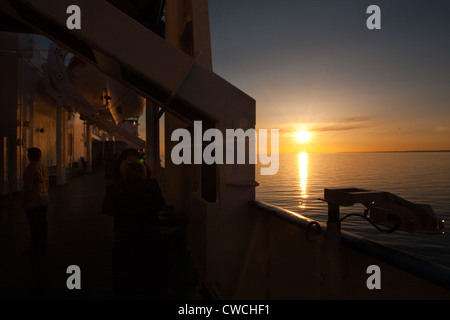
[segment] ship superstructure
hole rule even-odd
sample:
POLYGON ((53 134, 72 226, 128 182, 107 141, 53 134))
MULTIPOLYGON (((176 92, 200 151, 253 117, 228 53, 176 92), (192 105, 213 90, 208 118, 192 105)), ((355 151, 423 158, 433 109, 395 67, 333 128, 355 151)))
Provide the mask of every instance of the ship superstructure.
POLYGON ((1 2, 3 30, 0 60, 4 71, 2 75, 2 162, 3 194, 19 190, 26 148, 33 145, 43 148, 47 165, 55 167, 56 184, 66 184, 70 165, 83 158, 89 171, 94 162, 92 137, 97 134, 100 141, 119 141, 143 150, 148 158, 153 174, 160 182, 167 202, 175 212, 185 212, 188 217, 187 245, 200 275, 200 281, 216 299, 320 299, 365 298, 369 299, 450 298, 449 268, 428 263, 341 231, 331 223, 328 227, 294 213, 255 200, 255 164, 189 164, 177 165, 170 161, 170 152, 177 143, 169 138, 175 129, 184 128, 193 132, 194 121, 201 121, 204 131, 214 127, 225 135, 226 129, 254 129, 256 122, 256 101, 213 72, 210 43, 208 4, 206 0, 126 1, 75 1, 82 13, 81 29, 68 30, 66 9, 74 2, 63 0, 12 0, 1 2), (55 42, 50 48, 44 69, 29 71, 21 41, 27 36, 19 33, 41 33, 55 42), (375 264, 383 271, 383 290, 370 290, 367 286, 367 269, 375 264), (132 130, 145 109, 145 141, 132 130), (165 166, 161 166, 162 149, 165 153, 165 166), (165 136, 159 136, 162 128, 165 136))

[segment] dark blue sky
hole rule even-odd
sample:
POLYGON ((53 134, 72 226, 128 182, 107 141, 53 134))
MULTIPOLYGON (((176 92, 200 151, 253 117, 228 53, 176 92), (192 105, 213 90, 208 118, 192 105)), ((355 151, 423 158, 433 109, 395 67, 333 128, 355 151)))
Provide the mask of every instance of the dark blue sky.
POLYGON ((296 146, 289 137, 296 130, 310 130, 313 134, 309 151, 366 151, 373 150, 450 149, 450 1, 393 1, 329 0, 323 1, 209 0, 213 61, 214 71, 256 99, 258 127, 282 129, 286 151, 296 151, 296 146), (367 7, 374 4, 381 8, 381 30, 370 30, 366 28, 367 7))

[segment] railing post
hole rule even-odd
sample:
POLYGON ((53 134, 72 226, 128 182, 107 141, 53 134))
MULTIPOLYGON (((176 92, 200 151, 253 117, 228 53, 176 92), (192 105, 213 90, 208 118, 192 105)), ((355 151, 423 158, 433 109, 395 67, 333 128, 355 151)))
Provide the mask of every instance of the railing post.
POLYGON ((335 296, 339 296, 341 289, 342 272, 341 249, 340 242, 341 234, 341 230, 339 218, 339 205, 334 203, 328 202, 328 216, 326 236, 325 263, 325 286, 327 294, 331 295, 331 298, 335 296))
POLYGON ((340 215, 340 209, 338 204, 332 203, 328 203, 328 219, 327 226, 336 229, 336 232, 337 230, 340 237, 340 233, 341 227, 339 215, 340 215))
POLYGON ((67 182, 66 154, 66 148, 67 112, 65 108, 58 102, 56 109, 57 118, 56 121, 56 156, 57 160, 56 185, 65 185, 67 182))
POLYGON ((88 122, 86 122, 85 130, 86 137, 85 141, 86 155, 86 160, 87 164, 86 171, 88 173, 92 173, 92 125, 88 122))

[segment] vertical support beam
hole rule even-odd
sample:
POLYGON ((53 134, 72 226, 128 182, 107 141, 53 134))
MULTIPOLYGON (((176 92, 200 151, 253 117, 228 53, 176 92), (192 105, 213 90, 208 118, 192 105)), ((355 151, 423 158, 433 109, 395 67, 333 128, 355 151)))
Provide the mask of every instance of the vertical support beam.
POLYGON ((193 178, 194 170, 193 165, 183 164, 175 165, 171 159, 171 153, 173 149, 179 142, 177 141, 171 141, 172 132, 176 129, 181 128, 189 128, 188 124, 169 113, 165 113, 165 161, 164 180, 163 189, 166 200, 166 202, 174 207, 178 211, 184 211, 187 201, 189 193, 193 190, 193 178))
POLYGON ((324 257, 325 261, 325 286, 326 292, 329 296, 326 298, 336 298, 342 295, 342 279, 343 275, 342 271, 341 244, 340 246, 341 234, 339 204, 328 203, 328 216, 324 257))
POLYGON ((0 191, 0 195, 3 195, 9 192, 10 196, 12 196, 11 187, 10 189, 8 176, 9 174, 9 163, 8 158, 9 154, 8 149, 8 138, 3 136, 2 138, 1 136, 0 155, 1 155, 0 160, 0 165, 1 173, 0 171, 1 180, 0 191))
MULTIPOLYGON (((163 187, 167 203, 174 206, 176 210, 184 210, 189 194, 193 189, 193 181, 198 181, 200 178, 192 165, 176 165, 171 162, 171 151, 177 143, 171 141, 171 135, 173 131, 178 128, 187 128, 188 124, 169 113, 165 113, 164 123, 165 135, 165 159, 164 182, 163 187)), ((196 54, 193 33, 193 23, 192 0, 181 1, 177 0, 166 0, 166 12, 165 35, 167 41, 192 57, 196 54)), ((207 0, 197 0, 201 2, 207 0)))
POLYGON ((339 218, 340 212, 339 206, 338 204, 330 203, 329 201, 328 206, 328 217, 327 226, 334 228, 338 233, 340 236, 340 228, 341 230, 340 221, 340 216, 339 218))
MULTIPOLYGON (((12 178, 11 189, 17 191, 21 190, 23 186, 23 176, 24 170, 26 166, 27 161, 26 152, 27 149, 25 144, 26 140, 26 136, 24 134, 24 129, 23 124, 25 120, 25 107, 28 107, 29 114, 32 114, 32 110, 30 110, 30 106, 24 103, 24 80, 23 57, 19 52, 18 57, 18 75, 17 98, 17 116, 18 124, 16 134, 18 143, 13 154, 15 156, 13 168, 14 167, 15 173, 12 178)), ((19 37, 18 48, 20 53, 21 46, 20 45, 20 35, 19 37)), ((31 135, 31 141, 28 142, 32 144, 32 132, 31 135)), ((33 120, 31 116, 29 120, 33 120)))
POLYGON ((146 157, 150 168, 152 172, 152 176, 157 179, 159 178, 160 167, 159 146, 159 120, 155 120, 158 113, 158 109, 157 105, 147 99, 146 104, 146 157))
POLYGON ((102 139, 102 151, 101 158, 102 164, 103 166, 106 162, 105 161, 105 144, 106 138, 103 134, 102 139))
POLYGON ((197 59, 197 63, 198 62, 212 71, 212 57, 211 52, 210 29, 208 1, 206 0, 193 0, 192 3, 193 29, 193 39, 194 53, 200 52, 201 53, 197 59))
POLYGON ((86 131, 85 135, 86 137, 85 145, 86 149, 86 160, 87 164, 86 171, 87 173, 91 173, 92 171, 92 127, 90 123, 88 122, 86 122, 86 127, 85 125, 86 131))
POLYGON ((67 182, 66 154, 67 152, 66 147, 67 119, 67 112, 65 108, 58 104, 56 110, 57 108, 57 113, 56 120, 57 124, 56 137, 56 152, 57 164, 56 181, 56 185, 65 185, 67 182))
POLYGON ((1 82, 0 91, 1 110, 0 125, 0 134, 4 141, 3 153, 5 154, 4 161, 9 163, 7 171, 4 171, 4 180, 7 181, 4 193, 9 192, 11 196, 13 191, 19 191, 19 181, 22 177, 17 175, 17 167, 21 165, 17 160, 17 153, 21 149, 18 145, 20 142, 20 131, 23 121, 21 117, 22 99, 22 67, 21 69, 22 58, 18 52, 19 46, 19 34, 14 33, 0 32, 0 46, 3 50, 0 54, 0 84, 1 82))
POLYGON ((186 29, 189 28, 193 25, 188 23, 192 21, 192 15, 191 0, 182 1, 176 0, 166 0, 166 13, 165 34, 166 40, 189 55, 193 56, 193 51, 192 53, 193 46, 192 44, 182 40, 183 34, 190 31, 186 29))
POLYGON ((183 1, 175 0, 166 0, 166 17, 165 34, 168 41, 189 55, 194 56, 199 52, 201 53, 196 61, 212 71, 211 43, 210 38, 210 28, 209 17, 208 0, 187 0, 183 1))

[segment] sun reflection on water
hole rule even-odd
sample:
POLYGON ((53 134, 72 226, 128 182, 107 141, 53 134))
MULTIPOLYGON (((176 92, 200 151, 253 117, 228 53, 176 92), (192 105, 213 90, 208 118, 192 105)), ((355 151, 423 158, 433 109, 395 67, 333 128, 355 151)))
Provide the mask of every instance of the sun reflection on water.
POLYGON ((302 152, 298 154, 299 181, 299 189, 300 197, 299 206, 302 210, 306 208, 305 199, 306 201, 307 195, 307 178, 308 174, 307 170, 308 164, 308 156, 306 152, 302 152))

